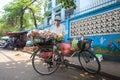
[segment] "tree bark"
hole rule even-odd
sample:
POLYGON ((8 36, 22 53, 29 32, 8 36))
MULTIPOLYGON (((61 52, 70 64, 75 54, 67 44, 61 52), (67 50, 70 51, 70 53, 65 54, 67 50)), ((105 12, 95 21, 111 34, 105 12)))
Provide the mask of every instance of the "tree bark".
POLYGON ((37 0, 34 0, 24 8, 22 6, 20 13, 21 13, 20 18, 20 28, 22 31, 23 27, 23 18, 25 10, 29 7, 27 6, 29 6, 35 2, 37 0))
POLYGON ((20 28, 22 31, 23 27, 23 21, 24 9, 21 9, 20 21, 20 28))
POLYGON ((32 12, 33 17, 34 21, 34 26, 35 24, 36 30, 38 28, 35 15, 34 11, 30 8, 29 8, 32 12))

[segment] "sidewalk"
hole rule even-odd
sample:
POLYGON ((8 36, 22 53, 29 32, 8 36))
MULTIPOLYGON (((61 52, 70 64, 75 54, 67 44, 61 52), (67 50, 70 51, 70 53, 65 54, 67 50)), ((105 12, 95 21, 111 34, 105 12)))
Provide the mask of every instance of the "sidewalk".
POLYGON ((101 60, 101 74, 106 75, 112 77, 113 77, 117 80, 119 79, 120 80, 120 62, 111 61, 107 61, 103 60, 102 62, 101 60))
MULTIPOLYGON (((99 63, 101 63, 101 70, 100 74, 103 75, 107 76, 115 80, 120 80, 120 62, 111 61, 107 61, 103 60, 99 63)), ((79 64, 78 59, 78 57, 72 57, 71 59, 67 57, 65 57, 73 62, 73 63, 78 64, 79 64)))
MULTIPOLYGON (((103 60, 99 63, 101 64, 101 68, 100 75, 103 75, 108 77, 114 80, 120 80, 120 62, 110 61, 103 60)), ((76 57, 71 57, 73 58, 68 57, 64 57, 73 63, 77 65, 79 65, 80 64, 78 60, 78 59, 77 55, 76 57)), ((30 54, 31 54, 31 53, 30 52, 30 54)))

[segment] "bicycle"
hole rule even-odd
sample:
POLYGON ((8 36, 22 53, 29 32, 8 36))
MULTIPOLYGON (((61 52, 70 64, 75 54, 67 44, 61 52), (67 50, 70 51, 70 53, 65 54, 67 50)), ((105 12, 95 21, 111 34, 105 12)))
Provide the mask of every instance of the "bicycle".
MULTIPOLYGON (((62 65, 65 64, 63 65, 68 66, 69 63, 71 65, 68 60, 64 59, 64 56, 58 48, 60 46, 58 45, 59 43, 55 41, 57 40, 53 38, 48 40, 45 39, 44 39, 42 43, 38 44, 36 44, 40 47, 32 54, 31 58, 32 56, 32 65, 35 71, 40 74, 43 75, 47 75, 51 74, 57 70, 62 63, 62 65), (52 52, 49 54, 47 54, 47 52, 52 52), (44 56, 40 55, 43 54, 44 54, 44 56), (45 54, 46 51, 46 56, 45 54), (47 42, 48 41, 48 44, 47 42)), ((83 41, 83 42, 79 40, 77 45, 78 45, 79 48, 81 45, 81 48, 80 48, 76 51, 72 53, 71 57, 73 57, 76 53, 78 54, 78 58, 79 62, 84 70, 90 73, 94 74, 99 73, 101 68, 100 63, 98 59, 93 52, 88 49, 88 46, 90 46, 90 41, 88 40, 83 41), (87 48, 86 46, 87 44, 87 48)))

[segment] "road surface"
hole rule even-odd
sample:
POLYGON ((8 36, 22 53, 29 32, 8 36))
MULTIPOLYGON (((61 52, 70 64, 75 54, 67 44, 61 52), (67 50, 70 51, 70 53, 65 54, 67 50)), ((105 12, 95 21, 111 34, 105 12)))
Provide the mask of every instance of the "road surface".
POLYGON ((50 75, 46 76, 39 75, 39 74, 35 72, 32 66, 30 58, 30 54, 23 52, 19 51, 15 51, 0 49, 0 80, 111 80, 113 79, 109 79, 109 78, 102 75, 97 74, 97 75, 88 74, 88 73, 83 71, 82 69, 78 69, 70 67, 68 69, 66 68, 60 68, 54 73, 50 75))

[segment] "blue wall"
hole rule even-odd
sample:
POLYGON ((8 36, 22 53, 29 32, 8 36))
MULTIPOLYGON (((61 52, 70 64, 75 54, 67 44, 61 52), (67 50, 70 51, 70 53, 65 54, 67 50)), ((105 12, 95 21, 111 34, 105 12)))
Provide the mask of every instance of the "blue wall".
MULTIPOLYGON (((94 16, 94 15, 98 14, 111 10, 115 9, 120 8, 120 2, 116 3, 112 5, 98 9, 94 11, 92 11, 88 13, 81 15, 76 16, 67 20, 66 21, 66 25, 68 29, 68 33, 69 31, 68 36, 67 35, 65 40, 67 40, 67 38, 70 38, 70 22, 76 20, 80 20, 81 18, 85 18, 90 16, 94 16)), ((88 38, 90 38, 94 40, 94 45, 98 45, 107 46, 108 45, 108 41, 110 40, 115 41, 116 38, 119 38, 120 40, 120 34, 108 34, 104 35, 100 35, 92 36, 88 36, 88 38)), ((117 43, 115 42, 114 42, 115 44, 117 43)))
MULTIPOLYGON (((67 41, 68 39, 69 37, 70 39, 70 22, 75 20, 79 20, 83 18, 88 18, 86 17, 93 16, 104 12, 108 12, 107 11, 115 9, 120 8, 120 2, 116 2, 118 3, 115 3, 105 7, 99 8, 98 9, 84 14, 80 15, 75 16, 77 15, 75 13, 73 18, 70 18, 60 23, 65 24, 66 28, 66 31, 68 31, 68 34, 65 35, 65 39, 63 40, 67 41)), ((110 40, 114 41, 115 44, 117 45, 115 41, 115 39, 118 38, 120 39, 120 34, 106 34, 102 35, 98 35, 92 36, 88 36, 86 37, 90 38, 94 40, 94 45, 97 45, 106 46, 107 48, 108 42, 110 40)), ((52 25, 49 25, 45 27, 43 28, 47 28, 51 26, 52 25)))
POLYGON ((86 37, 92 39, 93 39, 93 45, 99 45, 107 47, 108 45, 109 40, 112 40, 116 46, 120 48, 120 44, 119 46, 118 43, 114 40, 119 39, 120 39, 120 34, 108 34, 110 35, 105 35, 91 36, 86 37))

